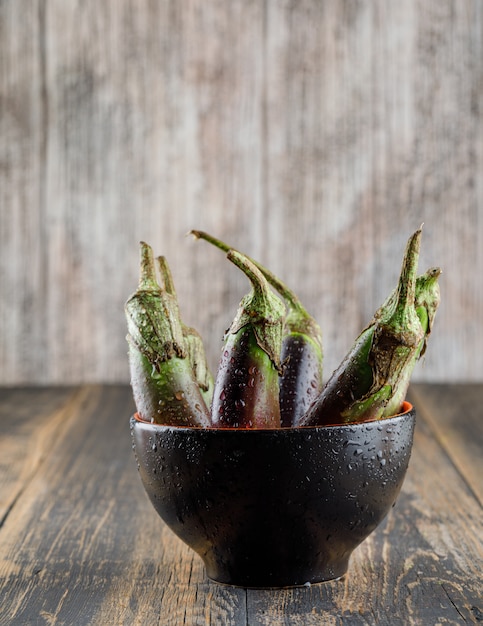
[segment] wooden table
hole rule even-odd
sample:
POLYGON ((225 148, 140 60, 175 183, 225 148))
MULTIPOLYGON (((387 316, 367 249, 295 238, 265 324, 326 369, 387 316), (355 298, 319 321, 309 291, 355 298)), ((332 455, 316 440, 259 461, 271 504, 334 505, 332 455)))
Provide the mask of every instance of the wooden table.
POLYGON ((408 475, 397 503, 385 521, 353 554, 348 574, 340 581, 286 590, 250 590, 221 586, 208 580, 200 558, 174 536, 155 513, 143 489, 132 454, 128 419, 134 408, 129 386, 85 386, 73 388, 16 388, 0 389, 0 625, 60 625, 241 624, 354 624, 423 625, 476 623, 483 620, 482 584, 483 412, 483 385, 455 385, 412 385, 411 396, 419 415, 408 475))

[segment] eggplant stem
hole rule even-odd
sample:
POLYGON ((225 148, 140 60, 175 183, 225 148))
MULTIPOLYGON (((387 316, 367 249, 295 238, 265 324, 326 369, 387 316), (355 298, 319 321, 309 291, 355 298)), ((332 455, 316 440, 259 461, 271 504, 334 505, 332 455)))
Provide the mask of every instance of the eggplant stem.
POLYGON ((176 292, 171 272, 169 266, 167 262, 166 257, 162 256, 157 256, 157 262, 158 268, 161 280, 161 288, 167 293, 171 295, 176 297, 176 292))
POLYGON ((140 268, 138 289, 141 291, 154 291, 159 292, 160 288, 156 279, 156 275, 153 251, 151 246, 141 240, 140 245, 140 268))
POLYGON ((232 262, 240 269, 244 272, 251 283, 254 293, 256 297, 266 298, 268 293, 267 284, 262 273, 250 259, 239 252, 235 250, 229 250, 227 256, 228 260, 232 262))
MULTIPOLYGON (((246 255, 244 255, 264 276, 265 278, 280 295, 286 300, 290 307, 306 313, 306 311, 297 295, 290 289, 268 269, 252 258, 246 255)), ((239 252, 227 244, 203 231, 197 230, 191 230, 189 233, 197 239, 202 239, 210 243, 216 247, 227 253, 232 250, 239 252)))
POLYGON ((420 244, 422 232, 422 228, 419 228, 413 235, 408 242, 401 272, 399 279, 396 302, 396 308, 402 310, 414 305, 416 286, 417 269, 418 265, 420 244))

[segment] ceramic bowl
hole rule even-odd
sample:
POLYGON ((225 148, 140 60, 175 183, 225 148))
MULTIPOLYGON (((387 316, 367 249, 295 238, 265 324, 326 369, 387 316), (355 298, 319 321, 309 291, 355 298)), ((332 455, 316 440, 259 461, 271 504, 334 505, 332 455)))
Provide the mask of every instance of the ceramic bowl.
POLYGON ((380 421, 309 428, 284 428, 276 430, 201 429, 158 425, 145 422, 134 415, 131 419, 133 447, 144 487, 155 509, 167 525, 203 559, 208 577, 220 583, 253 588, 269 588, 306 585, 338 578, 346 573, 351 553, 382 521, 396 501, 406 473, 412 446, 415 417, 414 407, 405 402, 405 413, 380 421))

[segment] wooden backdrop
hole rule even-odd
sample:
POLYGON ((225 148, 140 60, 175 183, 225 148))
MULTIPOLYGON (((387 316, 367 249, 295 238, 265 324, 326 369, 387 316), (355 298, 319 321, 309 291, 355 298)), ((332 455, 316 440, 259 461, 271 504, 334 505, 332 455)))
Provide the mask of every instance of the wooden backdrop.
POLYGON ((442 302, 425 362, 417 367, 415 380, 483 380, 483 1, 474 0, 0 0, 0 384, 128 381, 123 303, 137 285, 138 241, 146 240, 171 263, 185 322, 197 327, 205 339, 212 368, 216 367, 223 334, 249 284, 218 251, 184 236, 190 228, 206 229, 262 261, 294 288, 323 328, 328 375, 395 283, 406 238, 425 222, 420 269, 442 265, 442 302))

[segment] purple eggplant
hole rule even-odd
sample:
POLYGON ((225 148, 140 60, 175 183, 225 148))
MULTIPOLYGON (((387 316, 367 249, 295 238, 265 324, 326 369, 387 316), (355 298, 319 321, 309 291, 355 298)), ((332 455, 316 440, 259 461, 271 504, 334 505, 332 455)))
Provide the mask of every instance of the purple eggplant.
POLYGON ((280 356, 285 308, 283 302, 271 291, 265 278, 252 262, 236 251, 230 251, 226 256, 246 274, 252 285, 252 291, 242 299, 235 318, 225 335, 224 344, 215 382, 211 412, 211 419, 213 427, 241 428, 280 428, 279 390, 280 356))
MULTIPOLYGON (((400 389, 407 389, 408 376, 425 345, 427 331, 421 322, 422 312, 418 313, 416 304, 417 268, 422 230, 420 229, 412 235, 407 244, 397 288, 377 311, 370 325, 360 334, 352 348, 326 384, 321 393, 300 422, 301 426, 311 426, 366 421, 383 417, 389 412, 399 409, 403 399, 400 389)), ((436 306, 432 296, 429 308, 436 306)))

